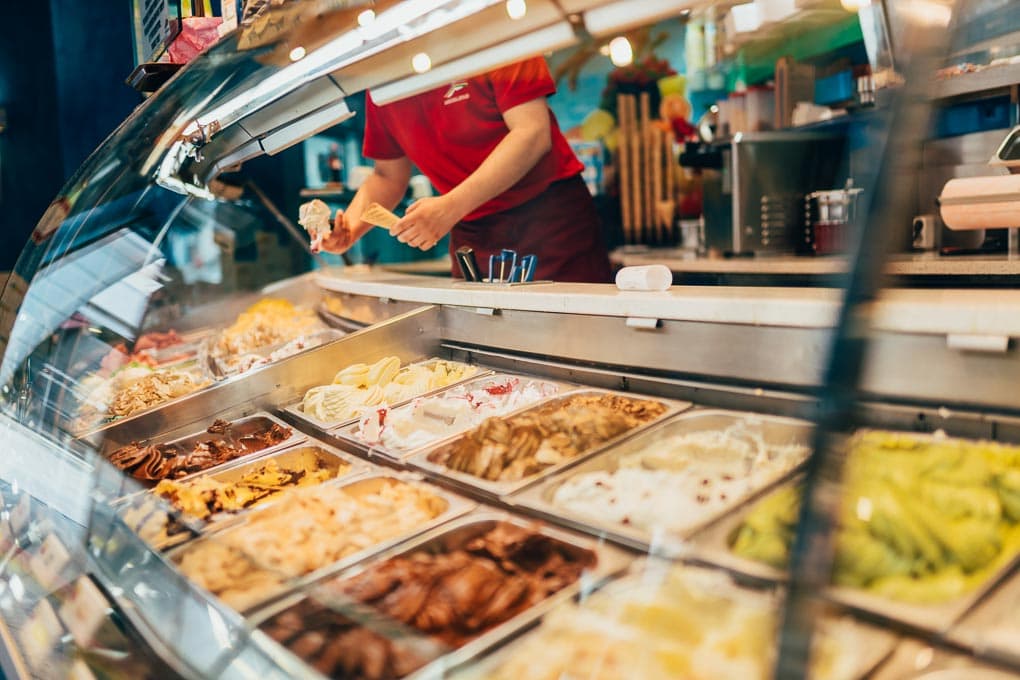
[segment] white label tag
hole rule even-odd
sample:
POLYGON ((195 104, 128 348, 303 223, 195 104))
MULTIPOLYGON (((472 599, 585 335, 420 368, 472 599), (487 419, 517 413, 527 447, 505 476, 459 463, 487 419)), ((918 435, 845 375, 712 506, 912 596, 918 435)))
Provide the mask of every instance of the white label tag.
POLYGON ((61 573, 70 561, 71 557, 67 549, 54 534, 48 534, 29 560, 29 568, 39 584, 47 591, 52 591, 62 584, 60 580, 61 573))
POLYGON ((83 648, 88 648, 92 643, 96 633, 106 617, 110 607, 108 602, 96 585, 87 577, 82 576, 77 580, 71 595, 61 606, 59 612, 60 618, 71 634, 77 645, 83 648))

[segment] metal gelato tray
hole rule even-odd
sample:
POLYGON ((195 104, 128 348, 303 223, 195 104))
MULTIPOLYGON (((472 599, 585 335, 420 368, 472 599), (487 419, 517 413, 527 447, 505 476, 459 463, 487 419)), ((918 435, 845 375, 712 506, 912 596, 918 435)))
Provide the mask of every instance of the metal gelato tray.
MULTIPOLYGON (((872 593, 862 589, 831 585, 824 592, 827 598, 841 605, 906 625, 920 631, 935 633, 944 633, 976 604, 1020 562, 1020 552, 1016 552, 1006 560, 977 587, 959 597, 941 603, 923 604, 895 600, 872 593)), ((786 581, 790 577, 786 571, 736 555, 730 548, 733 535, 754 507, 753 503, 747 503, 739 510, 694 537, 689 554, 694 559, 757 578, 786 581)))
POLYGON ((539 481, 575 465, 599 452, 610 448, 648 429, 657 423, 691 407, 692 403, 630 393, 598 389, 585 388, 562 394, 534 405, 529 405, 501 417, 506 420, 579 396, 612 395, 633 401, 646 400, 661 403, 665 408, 663 414, 578 454, 573 458, 566 460, 519 480, 493 481, 455 470, 432 460, 433 456, 456 441, 468 435, 471 431, 449 438, 405 458, 403 462, 428 474, 448 481, 458 487, 487 499, 500 499, 515 493, 539 481))
MULTIPOLYGON (((358 417, 332 421, 323 421, 307 413, 302 409, 303 395, 302 398, 280 408, 290 417, 305 424, 313 430, 324 435, 332 436, 337 429, 346 426, 357 423, 358 417)), ((392 408, 398 407, 408 403, 421 396, 430 396, 450 387, 492 373, 488 370, 476 365, 433 357, 431 358, 411 363, 401 368, 402 371, 411 366, 431 365, 442 362, 465 366, 470 365, 477 369, 477 372, 449 385, 388 405, 392 408)), ((333 375, 349 366, 344 366, 334 371, 333 375)), ((331 383, 323 383, 327 385, 331 383)))
POLYGON ((208 371, 212 376, 218 379, 223 379, 243 374, 259 366, 273 363, 319 347, 344 337, 346 333, 340 330, 323 326, 304 335, 285 341, 265 346, 243 353, 242 357, 246 356, 257 357, 260 362, 254 366, 246 367, 235 365, 221 358, 206 356, 208 371), (302 346, 280 356, 272 356, 276 353, 290 345, 296 344, 300 339, 302 346))
MULTIPOLYGON (((530 530, 553 539, 579 557, 586 552, 594 555, 595 564, 576 581, 515 616, 472 639, 460 647, 446 652, 407 676, 407 680, 444 677, 446 671, 480 655, 533 624, 556 606, 598 586, 627 567, 633 558, 626 551, 541 523, 528 520, 500 511, 480 510, 383 552, 336 577, 322 580, 292 596, 254 613, 248 622, 261 627, 273 617, 318 592, 323 593, 323 599, 343 605, 352 603, 350 599, 334 594, 328 584, 343 582, 392 558, 420 552, 435 554, 452 552, 503 523, 530 530)), ((252 634, 268 650, 273 649, 280 666, 298 676, 322 678, 287 648, 273 640, 261 629, 252 634)), ((410 632, 421 641, 432 640, 427 634, 399 625, 393 630, 410 632)), ((353 604, 354 609, 371 609, 371 605, 353 604)))
MULTIPOLYGON (((437 487, 426 484, 420 475, 402 472, 380 472, 361 476, 356 479, 341 478, 306 490, 310 492, 325 486, 337 486, 354 495, 367 495, 379 490, 383 484, 409 484, 426 490, 444 504, 444 509, 431 519, 403 534, 397 535, 366 547, 303 575, 295 577, 280 576, 280 587, 264 592, 260 598, 241 610, 250 612, 292 591, 301 589, 314 582, 337 573, 392 547, 441 525, 472 510, 476 506, 473 502, 437 487)), ((274 513, 275 507, 261 507, 242 516, 239 521, 218 531, 210 531, 200 538, 170 552, 168 556, 175 564, 179 564, 185 552, 197 548, 207 541, 219 541, 233 533, 245 531, 248 523, 261 512, 274 513)), ((249 555, 249 559, 257 569, 262 569, 258 563, 259 555, 249 555)), ((265 572, 272 575, 273 569, 265 568, 265 572)), ((218 598, 214 593, 208 593, 209 597, 218 598)), ((241 551, 232 548, 240 557, 241 551)), ((286 537, 280 537, 280 541, 286 541, 286 537)))
MULTIPOLYGON (((377 469, 369 463, 314 440, 295 444, 291 447, 250 460, 232 461, 177 481, 181 483, 193 482, 206 477, 222 483, 237 483, 252 471, 274 460, 281 469, 329 470, 332 476, 322 483, 338 480, 349 481, 377 469), (346 466, 346 470, 338 475, 341 466, 346 466)), ((145 540, 158 549, 165 549, 178 545, 199 535, 224 528, 241 520, 245 513, 272 505, 284 491, 298 487, 287 485, 276 492, 236 512, 221 512, 204 519, 190 517, 182 512, 172 519, 168 513, 174 512, 174 505, 150 491, 142 491, 123 498, 117 501, 124 522, 137 531, 145 521, 151 521, 148 515, 140 522, 132 522, 125 516, 130 510, 147 506, 152 514, 161 513, 165 519, 164 528, 172 520, 189 530, 189 534, 174 534, 164 541, 145 540)))
POLYGON ((1020 572, 1016 572, 987 596, 988 597, 952 627, 946 637, 951 641, 990 658, 997 659, 1013 665, 1020 664, 1020 572))
MULTIPOLYGON (((514 410, 492 415, 500 417, 521 409, 539 405, 569 390, 576 390, 578 385, 520 374, 504 373, 495 373, 480 377, 473 377, 465 381, 404 403, 402 406, 391 408, 386 416, 387 421, 397 415, 411 411, 419 401, 436 400, 465 395, 469 392, 490 387, 499 387, 514 379, 519 380, 521 385, 529 383, 538 383, 547 394, 536 401, 514 410)), ((390 447, 383 443, 370 443, 359 436, 360 421, 355 421, 333 432, 336 437, 364 452, 370 456, 378 454, 388 459, 399 462, 413 455, 417 452, 459 435, 471 429, 475 425, 468 425, 454 429, 452 424, 447 425, 448 431, 427 441, 411 447, 403 448, 390 447)), ((436 416, 437 422, 442 422, 441 416, 436 416)))
POLYGON ((966 655, 934 647, 919 639, 910 638, 900 642, 892 656, 870 676, 870 680, 1016 680, 1016 674, 976 660, 966 655))
MULTIPOLYGON (((716 410, 693 410, 675 416, 561 473, 510 497, 508 503, 524 512, 540 516, 598 536, 604 536, 640 551, 679 557, 688 551, 685 540, 707 525, 761 494, 781 481, 790 477, 803 463, 807 456, 743 489, 744 493, 732 494, 712 509, 674 529, 651 526, 647 527, 604 520, 595 515, 585 514, 555 502, 555 494, 568 481, 581 474, 602 472, 614 473, 628 457, 651 451, 668 439, 698 432, 722 431, 744 422, 757 433, 766 445, 803 445, 808 452, 813 425, 803 420, 744 412, 716 410)), ((670 469, 672 459, 643 464, 643 469, 670 469)), ((711 486, 706 483, 705 494, 711 493, 711 486)), ((683 456, 675 456, 678 463, 683 461, 683 456)), ((684 470, 697 470, 691 467, 684 470)))
MULTIPOLYGON (((626 573, 608 582, 596 591, 595 596, 619 600, 630 591, 647 589, 662 581, 670 570, 679 569, 696 577, 700 574, 711 577, 705 584, 706 592, 714 598, 726 594, 736 601, 744 602, 756 598, 770 598, 774 600, 777 628, 780 619, 783 591, 774 585, 749 585, 735 580, 730 574, 724 584, 713 577, 724 573, 708 567, 679 565, 661 560, 643 558, 634 561, 626 573)), ((815 631, 823 630, 834 636, 838 634, 844 643, 845 661, 852 661, 853 669, 841 667, 834 677, 846 680, 866 677, 890 655, 899 637, 889 631, 860 621, 852 617, 823 614, 823 625, 815 631)), ((459 666, 446 676, 456 680, 478 680, 495 676, 499 669, 528 650, 522 647, 533 636, 542 636, 545 622, 481 658, 461 659, 459 666)), ((585 615, 583 599, 574 612, 579 618, 585 615)), ((812 673, 810 677, 816 680, 827 680, 832 676, 812 673)), ((576 632, 579 637, 585 633, 583 623, 576 632)), ((773 651, 779 639, 773 639, 773 651)), ((713 624, 705 622, 705 629, 713 624)), ((561 636, 560 644, 566 641, 561 636)))
MULTIPOLYGON (((253 450, 214 466, 192 473, 177 479, 184 480, 242 462, 290 447, 307 439, 306 435, 278 418, 266 412, 258 412, 248 416, 223 422, 229 423, 230 436, 236 440, 243 439, 268 430, 275 424, 291 432, 287 438, 273 445, 253 450)), ((220 435, 209 432, 209 428, 214 426, 215 422, 198 432, 174 439, 163 440, 158 437, 144 441, 146 445, 165 445, 178 447, 188 450, 192 450, 201 443, 215 438, 220 435)), ((156 484, 160 480, 143 480, 124 473, 125 477, 133 479, 140 484, 156 484)), ((121 448, 106 452, 102 455, 107 459, 121 448)))

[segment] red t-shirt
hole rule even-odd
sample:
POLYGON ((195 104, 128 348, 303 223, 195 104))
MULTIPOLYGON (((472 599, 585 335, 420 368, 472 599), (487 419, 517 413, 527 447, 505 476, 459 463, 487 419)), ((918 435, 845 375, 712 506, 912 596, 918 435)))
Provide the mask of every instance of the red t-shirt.
MULTIPOLYGON (((543 57, 536 57, 383 106, 376 106, 367 92, 364 146, 364 156, 375 159, 393 159, 407 156, 442 194, 450 191, 476 170, 509 131, 501 115, 509 108, 555 93, 555 86, 543 57)), ((464 218, 468 221, 516 207, 539 195, 553 182, 580 173, 583 167, 570 148, 550 110, 552 149, 523 177, 511 188, 480 206, 464 218)))

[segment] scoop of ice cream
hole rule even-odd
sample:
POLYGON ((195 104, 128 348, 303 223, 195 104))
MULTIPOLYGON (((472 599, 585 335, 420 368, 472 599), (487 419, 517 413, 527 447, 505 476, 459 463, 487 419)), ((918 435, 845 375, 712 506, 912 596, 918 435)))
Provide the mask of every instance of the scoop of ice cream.
POLYGON ((298 222, 309 234, 311 238, 311 249, 313 253, 318 253, 321 249, 322 241, 332 233, 331 210, 321 199, 314 199, 299 206, 299 217, 298 222))

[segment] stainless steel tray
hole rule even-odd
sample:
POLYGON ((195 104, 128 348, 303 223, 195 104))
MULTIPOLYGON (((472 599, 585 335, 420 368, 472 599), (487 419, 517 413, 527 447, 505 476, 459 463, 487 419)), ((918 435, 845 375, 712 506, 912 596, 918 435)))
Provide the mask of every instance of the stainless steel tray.
MULTIPOLYGON (((425 396, 414 399, 390 410, 386 417, 390 418, 395 413, 403 413, 411 410, 419 400, 440 399, 464 394, 487 386, 498 385, 512 379, 518 379, 522 382, 541 383, 550 394, 522 408, 536 406, 569 390, 577 389, 578 385, 536 377, 502 372, 480 377, 475 377, 425 396)), ((378 454, 395 461, 402 461, 418 451, 428 448, 471 429, 474 425, 455 428, 448 426, 448 431, 423 444, 410 448, 392 448, 384 444, 368 442, 359 436, 360 422, 356 421, 335 431, 333 435, 370 455, 378 454)), ((506 414, 494 414, 501 416, 506 414)))
MULTIPOLYGON (((431 520, 405 534, 396 536, 373 545, 302 576, 291 578, 281 577, 280 589, 268 593, 258 601, 244 610, 251 611, 292 591, 301 589, 325 577, 333 575, 375 555, 462 515, 474 508, 475 504, 467 499, 434 486, 426 484, 420 475, 403 472, 379 472, 360 476, 356 479, 340 479, 311 489, 328 485, 335 485, 351 491, 368 493, 390 480, 426 487, 428 491, 446 503, 446 509, 431 520)), ((216 541, 232 532, 242 531, 255 513, 247 513, 237 522, 220 531, 210 532, 197 540, 173 550, 167 555, 177 564, 184 552, 200 545, 202 541, 216 541)), ((257 567, 258 555, 248 556, 257 567)), ((262 507, 257 510, 272 512, 272 507, 262 507)), ((273 569, 265 569, 271 574, 273 569)), ((216 594, 207 594, 215 598, 216 594)))
MULTIPOLYGON (((824 614, 825 625, 843 627, 852 636, 855 665, 852 674, 837 676, 844 680, 848 677, 861 678, 869 674, 891 654, 898 638, 890 631, 867 624, 848 616, 839 617, 829 614, 824 614)), ((505 663, 521 653, 519 642, 526 640, 530 635, 542 635, 542 623, 535 629, 508 643, 492 653, 481 658, 459 660, 460 665, 448 676, 455 680, 474 680, 490 677, 505 663)), ((677 568, 674 563, 664 563, 660 560, 641 558, 633 562, 625 575, 608 582, 598 590, 600 594, 612 597, 632 589, 645 587, 649 581, 649 571, 677 568)), ((782 599, 782 590, 772 585, 762 585, 750 586, 731 579, 723 590, 735 599, 750 597, 772 596, 777 610, 777 622, 782 599)), ((683 571, 702 572, 711 575, 712 567, 684 566, 683 571)), ((826 680, 826 676, 812 676, 816 680, 826 680)), ((717 588, 720 584, 713 581, 709 587, 717 588)), ((662 577, 653 573, 652 580, 662 577)), ((713 595, 721 595, 716 590, 712 590, 713 595)))
MULTIPOLYGON (((471 539, 487 532, 503 522, 529 529, 550 537, 578 551, 588 551, 596 556, 596 564, 575 582, 521 613, 429 663, 408 676, 408 680, 425 678, 442 677, 445 671, 478 656, 507 638, 532 625, 554 607, 575 597, 585 589, 592 589, 627 567, 632 558, 630 554, 612 546, 572 534, 550 526, 523 519, 508 513, 482 509, 381 553, 334 578, 311 585, 303 594, 297 594, 253 614, 248 620, 258 626, 321 588, 326 598, 335 597, 328 589, 330 583, 342 582, 391 558, 420 551, 447 552, 457 549, 471 539)), ((278 644, 263 633, 265 642, 278 648, 280 654, 291 658, 290 668, 299 667, 314 677, 321 677, 302 662, 289 650, 278 644)))
POLYGON ((1017 675, 980 662, 965 655, 930 646, 922 640, 911 638, 900 642, 892 656, 874 673, 870 676, 870 680, 1015 680, 1017 675))
MULTIPOLYGON (((369 463, 325 444, 312 440, 254 459, 243 459, 239 462, 233 461, 178 481, 185 482, 207 477, 222 482, 230 483, 238 481, 255 468, 264 465, 270 460, 275 460, 282 467, 296 466, 309 467, 317 463, 335 473, 341 465, 347 465, 347 471, 341 475, 332 477, 323 483, 332 482, 336 480, 350 481, 377 469, 369 463)), ((151 543, 160 550, 172 547, 205 533, 225 528, 241 520, 245 513, 269 506, 277 500, 281 491, 237 512, 215 514, 205 519, 194 518, 180 513, 174 520, 193 532, 191 536, 175 537, 168 541, 151 543)), ((127 511, 145 503, 151 504, 153 512, 162 512, 168 522, 172 519, 167 511, 172 509, 172 504, 154 495, 151 489, 130 495, 117 501, 122 507, 120 512, 126 524, 137 531, 140 525, 130 522, 124 516, 127 511)))
MULTIPOLYGON (((845 606, 902 623, 922 631, 937 633, 944 633, 979 601, 1020 562, 1020 553, 1017 553, 991 575, 978 587, 958 598, 942 603, 928 605, 897 601, 854 588, 835 586, 826 587, 825 596, 833 601, 845 606)), ((751 510, 753 505, 747 504, 738 511, 694 537, 689 555, 696 559, 754 577, 763 579, 788 580, 788 573, 734 554, 730 549, 730 537, 751 510)))
POLYGON ((510 497, 509 501, 515 508, 563 523, 573 528, 609 538, 638 550, 677 557, 688 551, 683 541, 702 528, 790 476, 804 461, 787 470, 779 471, 742 495, 733 496, 683 527, 672 530, 645 528, 607 521, 559 506, 553 500, 558 489, 568 480, 579 474, 604 471, 613 472, 619 468, 621 461, 632 455, 649 450, 665 439, 694 432, 722 430, 742 422, 760 426, 761 435, 767 444, 800 444, 809 447, 812 424, 802 420, 743 412, 716 410, 693 410, 681 414, 650 428, 618 445, 561 473, 510 497))
POLYGON ((634 436, 667 418, 691 407, 691 403, 637 394, 590 388, 586 388, 565 393, 536 405, 531 405, 505 415, 503 419, 510 419, 516 416, 577 395, 594 395, 611 394, 635 400, 646 399, 662 403, 667 408, 661 416, 638 426, 587 451, 581 453, 574 458, 549 467, 524 479, 513 481, 491 481, 449 468, 429 459, 433 454, 460 438, 464 437, 466 433, 445 440, 402 459, 405 463, 430 475, 444 479, 469 492, 488 499, 500 499, 511 495, 539 481, 575 465, 601 451, 606 450, 634 436))
MULTIPOLYGON (((228 421, 234 437, 242 437, 249 433, 255 432, 275 424, 290 430, 290 435, 281 442, 265 448, 253 451, 215 466, 181 477, 178 481, 188 480, 196 476, 213 472, 290 447, 307 439, 306 435, 280 419, 266 412, 257 412, 252 415, 228 421)), ((146 443, 165 445, 174 445, 186 448, 192 448, 201 442, 217 436, 208 432, 208 427, 212 426, 211 422, 207 427, 198 432, 174 439, 164 440, 156 437, 146 443)), ((138 480, 139 484, 156 484, 156 480, 138 480)), ((116 451, 105 451, 104 457, 108 458, 116 451)))
MULTIPOLYGON (((302 422, 319 433, 331 435, 337 429, 357 422, 358 418, 350 418, 331 422, 322 421, 304 412, 301 407, 303 400, 303 394, 301 399, 286 405, 281 408, 290 417, 302 422)), ((422 396, 429 396, 442 390, 485 375, 492 372, 476 365, 478 372, 462 380, 442 388, 389 405, 392 409, 408 403, 415 398, 422 396)), ((408 366, 428 365, 441 361, 449 361, 453 363, 462 363, 434 357, 408 364, 408 366)), ((347 367, 345 366, 333 372, 335 373, 347 367)))
POLYGON ((946 637, 951 641, 987 656, 1015 665, 1020 664, 1020 572, 1016 572, 990 593, 984 600, 952 627, 946 637))

